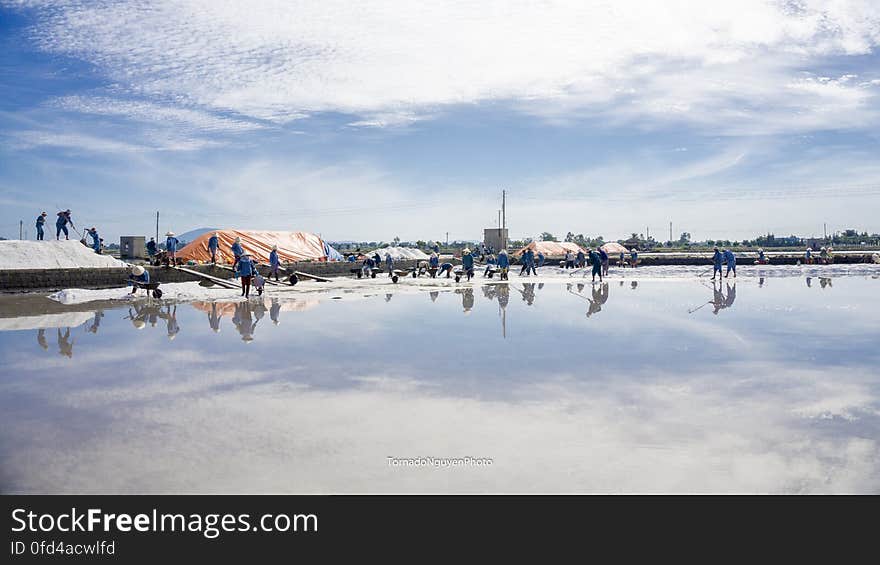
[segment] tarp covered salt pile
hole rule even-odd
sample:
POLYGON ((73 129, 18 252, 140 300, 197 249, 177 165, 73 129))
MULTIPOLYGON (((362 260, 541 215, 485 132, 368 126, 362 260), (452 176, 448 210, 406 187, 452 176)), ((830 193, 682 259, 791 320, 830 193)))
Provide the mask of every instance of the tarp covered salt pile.
POLYGON ((372 255, 378 252, 380 256, 384 261, 386 254, 390 254, 393 260, 425 260, 429 259, 429 256, 420 250, 416 248, 399 247, 389 246, 390 247, 380 248, 369 252, 368 255, 372 256, 372 255))
POLYGON ((513 253, 514 256, 519 257, 528 249, 532 249, 537 254, 542 252, 545 257, 563 257, 568 250, 575 254, 579 251, 586 251, 575 243, 567 242, 560 242, 540 241, 538 242, 533 242, 527 245, 513 253))
POLYGON ((611 257, 615 256, 619 256, 620 253, 628 253, 629 251, 626 247, 619 243, 615 242, 608 242, 600 247, 611 257))
POLYGON ((210 262, 211 256, 208 246, 209 240, 214 233, 218 234, 219 244, 217 261, 231 264, 234 258, 230 248, 236 238, 240 238, 243 249, 258 261, 264 263, 268 262, 273 245, 277 245, 279 258, 283 262, 289 262, 309 260, 316 261, 339 260, 340 254, 315 234, 301 231, 264 231, 224 229, 202 234, 177 252, 177 257, 186 261, 193 260, 200 263, 210 262))
POLYGON ((7 240, 0 242, 0 270, 47 269, 96 268, 124 268, 129 265, 108 255, 97 255, 91 248, 85 246, 78 241, 69 240, 57 241, 37 241, 7 240))

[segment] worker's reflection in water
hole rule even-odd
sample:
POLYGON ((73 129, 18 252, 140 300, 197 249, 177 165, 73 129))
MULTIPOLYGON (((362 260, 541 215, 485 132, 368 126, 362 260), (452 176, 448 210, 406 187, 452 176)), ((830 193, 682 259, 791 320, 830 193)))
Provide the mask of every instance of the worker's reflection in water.
POLYGON ((167 335, 170 340, 174 340, 181 329, 176 318, 176 305, 172 306, 170 305, 166 307, 165 315, 159 315, 166 320, 167 335))
POLYGON ((236 303, 232 321, 241 336, 242 341, 248 343, 254 340, 253 334, 257 323, 253 319, 253 314, 252 307, 249 301, 244 301, 236 303))
POLYGON ((812 277, 807 276, 805 280, 807 288, 811 288, 812 278, 812 277))
POLYGON ((70 341, 70 328, 68 327, 63 335, 60 328, 57 329, 57 336, 59 351, 60 355, 72 358, 73 352, 73 346, 76 340, 70 341))
POLYGON ((455 293, 461 294, 462 298, 462 303, 463 311, 466 315, 470 314, 473 308, 475 300, 474 292, 472 287, 456 289, 455 293))
POLYGON ((510 295, 509 291, 510 287, 508 283, 504 283, 502 284, 496 285, 497 298, 499 306, 505 310, 509 302, 510 295))
POLYGON ((259 298, 258 300, 253 303, 252 308, 254 315, 255 322, 254 323, 254 327, 261 320, 265 317, 267 310, 263 298, 259 298))
POLYGON ((590 304, 586 314, 588 318, 601 310, 603 305, 607 302, 609 295, 609 286, 607 282, 603 282, 597 285, 593 285, 591 293, 592 297, 587 299, 590 304))
POLYGON ((91 333, 96 334, 100 325, 101 319, 104 317, 104 313, 101 309, 95 312, 93 320, 91 325, 86 329, 91 333))
POLYGON ((632 281, 631 284, 631 290, 636 290, 638 286, 638 281, 632 281))
POLYGON ((156 326, 159 317, 164 317, 160 306, 149 304, 140 304, 136 303, 133 305, 134 311, 133 313, 131 306, 128 310, 129 314, 126 318, 132 321, 132 325, 137 329, 142 329, 145 327, 148 319, 152 327, 156 326))
POLYGON ((211 304, 210 310, 207 314, 210 328, 216 333, 220 333, 220 323, 223 316, 222 311, 218 308, 218 304, 215 302, 211 304))
POLYGON ((758 283, 758 287, 761 288, 762 288, 765 282, 765 277, 760 277, 758 283))
POLYGON ((432 291, 429 293, 432 303, 436 301, 439 295, 439 291, 432 291))
POLYGON ((48 351, 49 346, 45 334, 45 329, 40 328, 42 329, 38 329, 37 336, 37 341, 39 345, 43 350, 48 351))
POLYGON ((276 298, 272 298, 271 305, 269 311, 270 318, 274 325, 280 324, 280 319, 279 319, 281 308, 280 301, 276 298))
POLYGON ((717 283, 713 283, 713 300, 709 303, 713 305, 713 314, 717 315, 721 310, 732 307, 736 298, 736 283, 726 283, 726 295, 723 291, 721 281, 717 283))
POLYGON ((831 288, 832 286, 832 279, 827 277, 821 277, 819 278, 820 286, 824 290, 826 287, 831 288))
POLYGON ((386 302, 390 302, 391 298, 392 298, 393 294, 389 293, 386 293, 385 296, 385 300, 386 302))
POLYGON ((522 299, 530 306, 534 304, 535 296, 535 283, 523 283, 523 290, 521 291, 522 299))

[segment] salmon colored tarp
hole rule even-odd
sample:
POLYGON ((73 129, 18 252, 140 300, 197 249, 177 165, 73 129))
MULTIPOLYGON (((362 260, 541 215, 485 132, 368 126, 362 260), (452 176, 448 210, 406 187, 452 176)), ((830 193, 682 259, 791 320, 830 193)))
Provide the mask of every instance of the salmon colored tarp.
POLYGON ((629 253, 629 250, 624 246, 616 242, 610 242, 601 246, 604 251, 610 256, 618 256, 621 252, 625 253, 629 253))
MULTIPOLYGON (((218 263, 233 264, 234 258, 230 248, 236 237, 240 237, 243 249, 254 259, 262 263, 267 263, 273 245, 277 245, 279 257, 282 263, 307 260, 327 261, 324 244, 320 237, 312 233, 297 231, 259 231, 223 229, 216 232, 219 238, 218 263)), ((215 232, 209 232, 197 238, 177 252, 177 256, 187 261, 194 260, 200 263, 210 262, 211 257, 207 242, 215 232)))
POLYGON ((537 241, 539 242, 533 242, 527 245, 513 254, 514 256, 519 257, 528 249, 534 250, 535 254, 539 252, 543 253, 545 257, 561 257, 565 255, 566 251, 570 251, 575 254, 579 251, 587 252, 575 243, 563 242, 537 241))

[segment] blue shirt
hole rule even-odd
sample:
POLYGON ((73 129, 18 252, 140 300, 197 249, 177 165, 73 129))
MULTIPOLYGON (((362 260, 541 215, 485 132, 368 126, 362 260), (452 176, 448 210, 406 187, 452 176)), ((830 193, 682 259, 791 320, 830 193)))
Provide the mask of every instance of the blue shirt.
POLYGON ((280 265, 280 261, 278 256, 277 251, 274 250, 270 252, 269 257, 270 264, 272 267, 276 267, 280 265))
POLYGON ((474 257, 469 253, 462 256, 462 264, 465 269, 472 269, 474 264, 474 257))
POLYGON ((255 266, 252 261, 250 257, 240 257, 237 266, 237 270, 240 276, 251 276, 255 274, 256 270, 255 266))
POLYGON ((39 227, 45 224, 45 217, 41 215, 38 215, 36 219, 36 226, 39 227))
POLYGON ((713 262, 715 266, 720 266, 722 263, 722 255, 720 251, 716 250, 715 249, 713 256, 713 262))
POLYGON ((145 270, 142 275, 130 275, 131 279, 140 283, 145 284, 150 282, 150 278, 149 271, 145 270))
POLYGON ((211 236, 208 241, 208 245, 209 249, 215 250, 218 249, 219 245, 219 240, 217 236, 211 236))
POLYGON ((242 255, 243 255, 244 251, 240 243, 236 242, 231 245, 231 249, 234 255, 234 256, 238 257, 242 255))
POLYGON ((724 258, 727 264, 730 265, 735 265, 736 261, 735 255, 729 250, 724 251, 724 258))
POLYGON ((177 238, 169 236, 166 240, 166 249, 169 251, 176 251, 179 243, 179 241, 177 238))
POLYGON ((438 267, 439 265, 439 258, 435 256, 431 256, 429 260, 429 265, 433 267, 438 267))
POLYGON ((505 268, 509 268, 510 263, 509 262, 509 258, 506 252, 498 255, 497 263, 499 267, 505 268))

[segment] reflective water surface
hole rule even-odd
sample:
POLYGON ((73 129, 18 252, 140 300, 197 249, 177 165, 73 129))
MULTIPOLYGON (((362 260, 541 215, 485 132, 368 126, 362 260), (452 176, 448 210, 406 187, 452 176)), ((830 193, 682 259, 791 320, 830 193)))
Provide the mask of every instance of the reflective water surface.
POLYGON ((520 282, 408 292, 274 299, 270 296, 248 302, 174 304, 141 302, 95 311, 86 304, 68 312, 0 319, 0 353, 5 369, 0 380, 0 492, 880 492, 880 332, 879 279, 864 276, 833 278, 751 278, 719 283, 690 280, 520 282), (399 463, 400 458, 487 458, 491 463, 446 466, 399 463))

